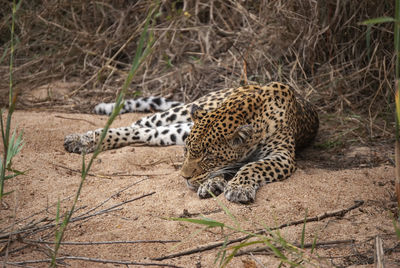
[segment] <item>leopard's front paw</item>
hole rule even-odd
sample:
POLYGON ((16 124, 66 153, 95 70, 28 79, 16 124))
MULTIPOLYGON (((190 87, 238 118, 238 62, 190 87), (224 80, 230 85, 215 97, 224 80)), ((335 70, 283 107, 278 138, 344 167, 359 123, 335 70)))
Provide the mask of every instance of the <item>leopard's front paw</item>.
POLYGON ((250 203, 255 201, 256 193, 256 188, 252 186, 248 185, 243 185, 229 184, 225 187, 224 194, 226 198, 226 199, 232 202, 239 203, 243 203, 245 204, 250 203))
POLYGON ((93 152, 95 148, 94 136, 93 133, 87 133, 85 134, 71 134, 66 136, 64 140, 64 147, 68 152, 75 153, 79 153, 79 154, 83 152, 88 153, 93 152))
POLYGON ((200 198, 209 198, 213 196, 209 193, 211 192, 213 195, 217 196, 223 192, 225 187, 227 183, 225 179, 221 177, 215 177, 209 179, 200 185, 198 189, 197 193, 200 198))

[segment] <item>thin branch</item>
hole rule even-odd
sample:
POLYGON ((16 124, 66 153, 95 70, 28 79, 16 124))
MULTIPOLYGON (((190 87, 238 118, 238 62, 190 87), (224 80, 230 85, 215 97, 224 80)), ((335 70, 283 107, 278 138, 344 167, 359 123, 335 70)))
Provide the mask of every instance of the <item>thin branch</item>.
MULTIPOLYGON (((143 181, 147 180, 147 177, 146 179, 142 179, 138 181, 131 184, 115 193, 111 196, 105 200, 103 201, 95 207, 81 214, 74 218, 78 218, 88 214, 93 211, 100 207, 106 203, 112 198, 117 195, 125 191, 135 185, 143 181)), ((27 224, 19 230, 17 234, 23 233, 25 232, 23 231, 29 232, 27 231, 33 230, 36 225, 45 221, 51 222, 55 221, 52 219, 48 219, 50 218, 46 217, 39 220, 31 222, 32 223, 27 224)), ((19 223, 23 221, 33 217, 47 210, 47 209, 51 206, 49 206, 44 209, 27 217, 17 221, 16 223, 19 223)), ((1 230, 0 229, 0 234, 5 232, 6 230, 11 228, 11 226, 9 226, 1 230)), ((12 234, 16 234, 17 233, 8 233, 4 236, 0 236, 0 238, 3 238, 12 234)), ((64 201, 71 198, 73 196, 72 195, 63 199, 62 201, 64 201)), ((0 243, 4 243, 8 240, 0 240, 0 243)), ((100 214, 94 214, 91 216, 95 216, 100 214)), ((56 203, 54 203, 51 207, 56 205, 56 203)), ((0 252, 1 254, 1 249, 0 252)))
POLYGON ((378 234, 375 238, 375 242, 374 259, 375 267, 380 268, 384 268, 385 266, 385 254, 384 252, 382 239, 381 239, 378 234))
MULTIPOLYGON (((129 244, 150 243, 163 243, 161 244, 167 243, 171 243, 182 242, 179 240, 135 240, 133 241, 97 241, 89 242, 91 241, 85 242, 81 242, 67 241, 61 242, 61 245, 95 245, 114 244, 129 244)), ((54 244, 57 242, 51 241, 47 241, 35 240, 25 239, 21 242, 28 243, 49 244, 54 244)))
POLYGON ((96 206, 91 209, 90 209, 82 214, 81 213, 78 217, 85 215, 86 215, 100 207, 109 201, 109 200, 125 191, 133 186, 138 184, 143 181, 147 180, 149 178, 144 178, 146 179, 142 179, 129 185, 124 188, 123 188, 106 199, 96 206))
MULTIPOLYGON (((354 239, 350 239, 346 240, 342 240, 326 241, 314 243, 316 247, 323 246, 323 247, 327 246, 348 245, 352 245, 356 242, 355 241, 354 239)), ((274 254, 270 247, 259 247, 257 248, 246 250, 240 251, 234 256, 240 256, 250 254, 259 253, 274 254)), ((311 248, 313 247, 313 243, 307 243, 302 246, 305 248, 311 248)), ((291 243, 296 247, 301 247, 301 244, 297 243, 291 243)), ((283 249, 280 247, 278 247, 278 249, 283 249)))
POLYGON ((156 193, 154 190, 153 192, 146 194, 141 195, 143 196, 136 197, 129 200, 124 201, 120 203, 110 207, 107 209, 110 210, 116 208, 128 203, 141 199, 145 197, 150 196, 156 193))
MULTIPOLYGON (((21 222, 29 219, 46 211, 51 207, 55 206, 58 204, 56 203, 53 204, 33 214, 26 217, 15 222, 15 224, 19 224, 21 222)), ((48 218, 46 217, 36 222, 32 221, 24 227, 23 228, 25 228, 25 227, 35 225, 43 221, 48 220, 48 218)), ((11 228, 13 226, 11 225, 0 230, 0 234, 5 232, 6 230, 11 228)), ((74 195, 70 195, 60 201, 61 202, 65 201, 65 200, 69 199, 74 195)))
MULTIPOLYGON (((86 174, 89 176, 96 177, 102 177, 107 178, 115 176, 123 177, 127 176, 131 177, 132 176, 162 176, 171 174, 171 172, 169 173, 130 173, 125 173, 115 172, 117 173, 105 174, 98 174, 90 173, 86 174)), ((69 170, 70 171, 81 174, 81 170, 77 169, 70 168, 66 166, 61 165, 54 163, 52 163, 52 165, 69 170)))
MULTIPOLYGON (((166 267, 181 268, 180 266, 172 265, 173 264, 155 263, 148 263, 129 261, 117 260, 101 259, 84 257, 76 256, 66 256, 64 257, 60 257, 56 258, 56 261, 75 260, 76 260, 99 263, 108 264, 132 265, 143 266, 153 266, 166 267)), ((12 265, 20 265, 31 264, 44 263, 48 263, 52 261, 51 259, 43 259, 39 260, 30 260, 15 262, 8 262, 5 264, 12 265)))
POLYGON ((59 115, 55 115, 56 118, 66 119, 68 120, 79 121, 83 121, 89 123, 91 125, 95 126, 96 124, 90 121, 85 119, 77 118, 66 117, 59 115))
MULTIPOLYGON (((25 245, 11 250, 9 250, 9 253, 10 255, 14 253, 25 249, 31 247, 31 245, 25 245)), ((5 255, 3 254, 4 253, 0 254, 0 256, 1 256, 5 255)))
MULTIPOLYGON (((334 210, 336 211, 325 212, 321 214, 314 217, 308 218, 307 217, 306 223, 311 222, 320 221, 327 218, 334 217, 343 217, 346 213, 359 207, 364 204, 364 200, 357 200, 354 205, 348 208, 344 209, 334 210)), ((281 229, 285 227, 302 224, 304 223, 304 219, 296 221, 295 221, 280 225, 270 229, 272 230, 281 229)))
MULTIPOLYGON (((0 236, 0 239, 5 239, 0 241, 0 243, 7 243, 10 239, 11 243, 17 240, 23 243, 28 243, 30 244, 19 248, 9 251, 9 253, 13 253, 21 250, 33 243, 42 244, 55 244, 54 242, 40 241, 30 240, 25 238, 37 233, 47 230, 56 226, 56 224, 52 223, 46 224, 42 226, 36 226, 45 220, 49 221, 54 222, 54 219, 49 219, 45 218, 32 224, 27 225, 22 229, 0 236)), ((87 215, 85 213, 71 219, 70 222, 75 222, 85 220, 92 217, 107 213, 113 212, 122 209, 118 207, 123 205, 140 199, 154 194, 156 192, 152 192, 135 198, 121 202, 106 209, 98 211, 94 213, 87 215)), ((143 240, 141 241, 116 241, 94 242, 74 242, 60 243, 66 245, 80 245, 78 244, 84 245, 109 244, 115 243, 116 244, 120 244, 124 243, 128 244, 139 243, 167 243, 178 242, 180 241, 168 240, 169 241, 156 240, 150 241, 143 240)), ((0 256, 4 255, 9 246, 5 245, 0 250, 0 256)), ((123 189, 118 192, 124 191, 130 187, 142 181, 144 181, 140 180, 123 189)), ((108 201, 101 202, 101 205, 108 201)), ((100 206, 98 206, 94 209, 96 209, 100 206)), ((90 212, 94 210, 89 210, 90 212)))
MULTIPOLYGON (((117 208, 123 205, 143 198, 149 196, 153 195, 155 192, 150 192, 152 193, 145 194, 141 196, 133 198, 134 199, 127 200, 112 206, 106 209, 84 216, 79 216, 71 219, 70 222, 74 222, 83 220, 96 216, 103 214, 112 212, 120 209, 117 208)), ((16 235, 29 232, 28 236, 29 235, 51 228, 55 227, 57 225, 52 223, 53 224, 46 224, 46 225, 34 228, 23 229, 0 236, 0 240, 1 239, 7 238, 12 235, 16 235)))
POLYGON ((161 159, 157 160, 147 164, 136 164, 132 163, 130 164, 136 166, 141 167, 154 166, 161 163, 167 163, 168 159, 161 159))
MULTIPOLYGON (((156 260, 158 261, 189 255, 196 253, 202 252, 216 248, 224 245, 228 245, 246 240, 254 236, 254 235, 258 235, 266 233, 266 230, 262 229, 257 231, 252 235, 247 235, 236 239, 230 240, 227 242, 220 242, 208 245, 203 246, 185 251, 155 258, 152 258, 152 260, 156 260)), ((344 216, 348 212, 357 208, 364 204, 364 201, 360 201, 355 201, 355 204, 348 208, 324 213, 314 217, 305 219, 307 223, 310 222, 319 221, 331 217, 344 216)), ((304 224, 304 219, 295 221, 280 225, 276 227, 270 228, 271 231, 295 225, 304 224)))

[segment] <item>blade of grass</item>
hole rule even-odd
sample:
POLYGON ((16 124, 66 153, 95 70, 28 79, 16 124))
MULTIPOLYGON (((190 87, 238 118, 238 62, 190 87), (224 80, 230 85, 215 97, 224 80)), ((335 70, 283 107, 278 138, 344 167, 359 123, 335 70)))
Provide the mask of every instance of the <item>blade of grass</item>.
POLYGON ((217 197, 212 192, 208 190, 208 192, 214 199, 218 204, 224 211, 234 222, 235 223, 237 228, 240 229, 241 229, 239 221, 234 216, 229 210, 222 202, 215 198, 217 197))
MULTIPOLYGON (((20 1, 16 4, 15 0, 13 0, 12 5, 12 12, 10 42, 10 50, 9 73, 9 104, 6 122, 5 126, 2 118, 3 110, 1 112, 1 124, 0 124, 3 141, 3 146, 4 150, 2 162, 2 166, 0 172, 0 201, 2 200, 4 193, 4 183, 6 179, 6 171, 7 167, 9 167, 7 163, 11 161, 12 156, 9 155, 10 151, 9 149, 10 143, 10 132, 12 115, 14 111, 17 98, 17 94, 13 90, 13 69, 15 48, 14 44, 15 36, 15 27, 16 13, 22 1, 20 1)), ((11 146, 14 146, 14 143, 11 143, 11 146)))
POLYGON ((148 29, 150 22, 154 16, 154 11, 157 10, 158 2, 152 10, 151 8, 146 19, 144 27, 139 39, 138 44, 132 66, 123 86, 117 97, 113 111, 109 117, 100 137, 99 142, 87 165, 85 163, 85 153, 82 157, 82 169, 81 180, 72 205, 70 210, 66 214, 60 228, 56 234, 56 242, 52 256, 52 261, 50 265, 52 267, 56 267, 56 258, 66 229, 74 211, 84 183, 88 173, 97 156, 99 155, 102 149, 102 143, 106 135, 109 128, 114 120, 119 114, 120 111, 123 106, 123 101, 126 91, 134 76, 138 70, 145 57, 147 57, 151 51, 154 40, 148 29))
POLYGON ((14 169, 10 169, 10 172, 11 170, 14 174, 9 175, 5 176, 5 180, 11 179, 16 177, 20 175, 23 175, 27 172, 25 171, 19 171, 14 169))
POLYGON ((8 53, 9 47, 8 49, 8 45, 7 44, 5 48, 4 46, 4 50, 2 56, 0 58, 0 63, 3 62, 4 59, 8 53))
POLYGON ((399 240, 400 240, 400 225, 396 219, 393 219, 393 223, 395 230, 396 235, 399 240))
POLYGON ((395 22, 395 18, 391 17, 390 17, 384 16, 386 17, 380 17, 367 20, 363 21, 362 24, 367 25, 377 24, 391 22, 395 22))
POLYGON ((225 227, 225 224, 211 219, 205 218, 201 219, 187 218, 170 218, 170 220, 177 221, 188 222, 203 225, 205 225, 212 228, 215 227, 221 227, 221 228, 225 227))
POLYGON ((228 240, 229 242, 228 236, 225 236, 224 242, 219 251, 214 262, 215 265, 220 258, 219 266, 221 266, 225 258, 227 249, 226 250, 227 244, 228 240), (222 251, 222 255, 221 257, 221 253, 222 251))
POLYGON ((315 234, 315 236, 313 240, 311 251, 311 255, 313 253, 316 247, 317 238, 317 234, 315 234))
POLYGON ((308 209, 306 209, 305 214, 304 222, 302 230, 301 239, 301 244, 300 242, 301 248, 301 249, 305 249, 304 248, 305 232, 307 219, 308 209))

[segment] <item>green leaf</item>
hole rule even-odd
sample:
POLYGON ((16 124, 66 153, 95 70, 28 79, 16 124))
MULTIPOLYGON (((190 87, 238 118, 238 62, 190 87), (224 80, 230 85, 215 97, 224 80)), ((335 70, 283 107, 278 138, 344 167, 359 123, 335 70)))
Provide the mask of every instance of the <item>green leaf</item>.
POLYGON ((218 259, 220 259, 219 266, 221 267, 223 262, 224 262, 226 254, 226 249, 228 240, 228 236, 225 236, 224 242, 223 245, 222 245, 220 250, 219 250, 215 260, 214 263, 215 264, 217 263, 218 259), (221 253, 222 251, 222 255, 221 257, 221 253))
MULTIPOLYGON (((12 158, 18 154, 24 145, 22 138, 22 132, 21 132, 16 139, 16 130, 14 130, 11 138, 8 143, 7 154, 6 165, 5 169, 15 173, 15 174, 7 176, 4 176, 4 180, 10 179, 15 177, 19 175, 23 175, 25 171, 21 172, 17 170, 13 170, 11 167, 12 158)), ((3 169, 3 161, 0 157, 0 170, 3 169)))
POLYGON ((221 267, 226 267, 229 262, 230 262, 240 249, 246 247, 256 244, 264 243, 264 241, 260 240, 256 240, 258 241, 244 242, 243 242, 238 245, 232 247, 232 249, 234 249, 228 257, 226 257, 225 261, 221 267))
POLYGON ((393 223, 395 230, 396 235, 399 240, 400 240, 400 227, 397 221, 395 220, 397 219, 393 219, 393 223))
POLYGON ((0 63, 3 62, 3 61, 9 50, 9 48, 7 44, 4 49, 4 51, 1 57, 0 58, 0 63))
POLYGON ((315 234, 315 235, 312 246, 311 251, 311 255, 316 247, 317 239, 317 234, 315 234))
MULTIPOLYGON (((287 262, 287 257, 276 247, 269 241, 268 240, 264 240, 264 242, 273 252, 277 257, 283 261, 287 262)), ((284 245, 283 246, 284 248, 284 245)))
POLYGON ((9 192, 3 193, 2 192, 2 196, 5 196, 10 194, 14 192, 14 190, 9 192))
POLYGON ((86 176, 86 175, 88 171, 86 170, 85 157, 86 152, 84 151, 83 150, 82 157, 82 166, 81 168, 82 172, 81 176, 83 177, 86 176))
POLYGON ((392 17, 377 17, 379 18, 375 18, 363 21, 362 23, 361 21, 361 24, 366 25, 378 24, 383 23, 391 22, 395 22, 395 19, 392 17))
POLYGON ((7 157, 6 166, 7 164, 6 168, 9 169, 11 165, 11 162, 12 158, 18 154, 24 145, 22 138, 23 132, 20 133, 16 139, 16 130, 14 130, 11 138, 9 142, 7 157))
POLYGON ((23 0, 21 0, 16 4, 15 11, 18 11, 21 5, 22 1, 23 0))
POLYGON ((266 242, 263 240, 255 240, 257 241, 243 242, 238 245, 232 246, 232 248, 237 249, 241 249, 241 248, 257 244, 263 244, 266 242))
MULTIPOLYGON (((242 232, 239 221, 236 218, 229 210, 220 200, 216 199, 215 200, 218 204, 231 219, 235 222, 236 226, 237 229, 242 232)), ((214 198, 216 198, 216 196, 209 190, 207 190, 210 195, 214 198)))
MULTIPOLYGON (((25 171, 21 171, 23 172, 16 170, 9 170, 15 173, 14 174, 6 176, 5 177, 4 179, 6 180, 14 178, 20 175, 23 175, 27 172, 25 171)), ((0 166, 2 166, 1 164, 0 166)))
POLYGON ((3 115, 5 111, 4 107, 3 109, 0 110, 0 125, 2 137, 3 142, 3 146, 6 147, 6 143, 5 134, 6 136, 4 125, 3 119, 3 115))
POLYGON ((188 222, 203 225, 205 225, 209 227, 219 227, 223 228, 225 225, 224 223, 218 222, 214 220, 206 218, 201 219, 185 218, 170 218, 170 220, 188 222))

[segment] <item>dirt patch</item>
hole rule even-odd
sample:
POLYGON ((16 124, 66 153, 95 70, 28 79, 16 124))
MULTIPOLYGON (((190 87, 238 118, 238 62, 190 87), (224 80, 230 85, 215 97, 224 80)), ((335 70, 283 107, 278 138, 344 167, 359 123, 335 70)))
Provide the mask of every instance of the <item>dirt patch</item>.
MULTIPOLYGON (((59 256, 77 256, 102 259, 131 261, 147 263, 153 258, 224 240, 226 234, 233 238, 241 235, 227 230, 214 229, 201 231, 200 226, 172 221, 165 218, 203 214, 210 218, 230 224, 234 224, 214 199, 200 200, 195 193, 186 188, 184 181, 179 175, 179 168, 182 162, 182 146, 165 147, 129 146, 102 153, 96 161, 84 186, 75 215, 89 215, 126 202, 112 211, 71 223, 64 240, 70 242, 159 240, 180 240, 180 242, 90 245, 63 245, 59 256)), ((262 187, 258 192, 256 202, 250 205, 231 204, 222 196, 216 198, 236 216, 242 227, 248 230, 256 230, 262 228, 264 224, 270 227, 303 219, 307 209, 309 217, 350 207, 358 200, 363 200, 364 204, 340 217, 332 217, 306 225, 306 242, 311 244, 316 234, 318 242, 354 239, 353 243, 332 247, 318 248, 317 252, 328 265, 343 266, 373 264, 373 238, 377 235, 382 236, 388 265, 400 265, 399 242, 395 239, 392 221, 395 212, 394 191, 394 169, 386 156, 392 154, 383 148, 347 148, 347 154, 324 160, 312 157, 322 152, 312 148, 300 155, 298 170, 290 179, 262 187), (355 164, 342 167, 341 163, 350 159, 360 159, 364 156, 374 165, 363 165, 355 164), (328 161, 335 169, 323 169, 323 161, 328 161), (374 161, 373 151, 378 151, 381 160, 374 161)), ((107 117, 91 115, 17 111, 13 123, 24 131, 25 146, 14 162, 14 168, 27 171, 26 175, 6 182, 6 190, 15 190, 12 194, 6 197, 1 213, 0 227, 2 236, 11 230, 18 230, 30 224, 39 227, 51 223, 55 217, 57 200, 61 200, 61 211, 67 211, 80 182, 79 170, 83 162, 80 155, 65 153, 63 146, 64 135, 102 127, 107 117)), ((29 236, 22 234, 8 249, 7 262, 47 259, 49 251, 48 245, 29 240, 54 241, 54 234, 48 229, 29 236)), ((185 267, 213 267, 218 249, 202 252, 159 262, 185 267)), ((302 225, 280 229, 282 236, 292 243, 300 241, 302 225)), ((112 267, 113 265, 66 259, 67 264, 73 267, 112 267)), ((244 265, 255 264, 253 257, 246 255, 232 259, 231 267, 251 267, 244 265)), ((124 126, 139 118, 140 114, 126 114, 117 118, 113 126, 124 126)), ((253 255, 267 267, 278 265, 277 260, 270 255, 253 255)), ((7 238, 0 239, 3 257, 7 238)), ((28 265, 41 267, 48 264, 40 263, 28 265)))

